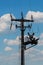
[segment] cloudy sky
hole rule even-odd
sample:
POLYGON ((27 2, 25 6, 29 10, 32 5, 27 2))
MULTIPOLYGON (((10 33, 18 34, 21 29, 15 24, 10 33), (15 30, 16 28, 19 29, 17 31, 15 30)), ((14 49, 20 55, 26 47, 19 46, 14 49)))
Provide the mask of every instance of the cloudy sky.
MULTIPOLYGON (((27 29, 26 30, 24 34, 25 34, 25 40, 26 42, 26 37, 28 32, 33 33, 31 32, 35 32, 35 36, 40 38, 39 42, 38 40, 38 45, 25 51, 25 65, 43 65, 43 0, 0 0, 0 65, 20 65, 20 43, 21 45, 19 38, 20 40, 20 32, 21 34, 20 29, 16 29, 15 25, 18 24, 16 25, 20 25, 20 23, 13 21, 12 29, 10 30, 11 19, 10 14, 11 14, 13 18, 21 18, 21 12, 23 12, 24 18, 29 19, 31 19, 31 15, 33 15, 34 23, 32 23, 32 29, 31 30, 27 29)), ((31 23, 25 23, 26 26, 31 23)))

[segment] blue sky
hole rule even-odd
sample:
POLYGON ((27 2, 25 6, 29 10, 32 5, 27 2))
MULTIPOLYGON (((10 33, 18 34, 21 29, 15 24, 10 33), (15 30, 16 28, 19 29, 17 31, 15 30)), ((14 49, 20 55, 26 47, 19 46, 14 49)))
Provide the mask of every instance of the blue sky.
MULTIPOLYGON (((11 22, 10 14, 12 14, 12 17, 17 18, 21 18, 21 12, 23 12, 24 16, 24 18, 28 19, 32 18, 30 17, 32 13, 35 24, 34 22, 31 30, 30 29, 31 34, 33 32, 35 32, 35 36, 38 37, 40 37, 40 39, 37 46, 34 47, 25 51, 25 65, 43 65, 43 0, 0 0, 0 65, 19 65, 20 63, 20 42, 19 38, 20 36, 20 29, 17 29, 15 28, 15 24, 19 24, 18 25, 20 24, 14 21, 13 22, 14 25, 12 26, 12 30, 10 30, 10 26, 11 22)), ((29 31, 29 29, 26 29, 25 34, 25 39, 27 35, 27 34, 29 31)), ((24 24, 26 25, 29 23, 24 24)))

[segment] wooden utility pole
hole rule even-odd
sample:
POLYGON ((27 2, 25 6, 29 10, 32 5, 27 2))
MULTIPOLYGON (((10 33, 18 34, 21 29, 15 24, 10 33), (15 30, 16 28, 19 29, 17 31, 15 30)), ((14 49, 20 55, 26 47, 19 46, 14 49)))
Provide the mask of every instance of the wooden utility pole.
MULTIPOLYGON (((21 65, 25 65, 24 58, 24 49, 25 51, 24 46, 24 34, 25 28, 29 28, 31 26, 24 26, 24 22, 33 22, 33 19, 29 20, 23 18, 23 13, 21 13, 22 18, 20 19, 13 19, 11 15, 10 14, 11 18, 11 21, 16 21, 21 22, 21 26, 17 26, 16 24, 16 27, 21 29, 21 65)), ((10 28, 10 30, 12 26, 12 22, 10 28)))

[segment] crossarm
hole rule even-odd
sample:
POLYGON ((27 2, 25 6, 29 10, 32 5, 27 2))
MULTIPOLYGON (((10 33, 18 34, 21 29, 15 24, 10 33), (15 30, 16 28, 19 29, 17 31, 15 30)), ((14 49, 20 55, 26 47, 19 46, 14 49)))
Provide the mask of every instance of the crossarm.
POLYGON ((11 19, 11 21, 14 21, 23 22, 21 21, 26 22, 34 22, 34 20, 30 20, 24 19, 11 19))

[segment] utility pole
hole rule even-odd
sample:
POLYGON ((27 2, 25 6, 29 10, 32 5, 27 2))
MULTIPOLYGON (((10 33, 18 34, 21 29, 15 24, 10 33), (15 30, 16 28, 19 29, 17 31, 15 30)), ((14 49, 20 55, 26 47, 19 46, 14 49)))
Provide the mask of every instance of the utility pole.
MULTIPOLYGON (((25 28, 29 28, 30 26, 31 25, 27 26, 24 26, 24 22, 34 22, 33 19, 29 20, 23 18, 23 13, 21 13, 22 18, 20 19, 13 19, 11 15, 10 15, 11 17, 11 21, 16 21, 21 22, 21 25, 19 26, 16 25, 16 28, 20 28, 21 30, 21 65, 25 65, 24 58, 24 53, 25 49, 24 42, 24 34, 25 28)), ((12 22, 10 28, 10 30, 12 26, 12 22)))

